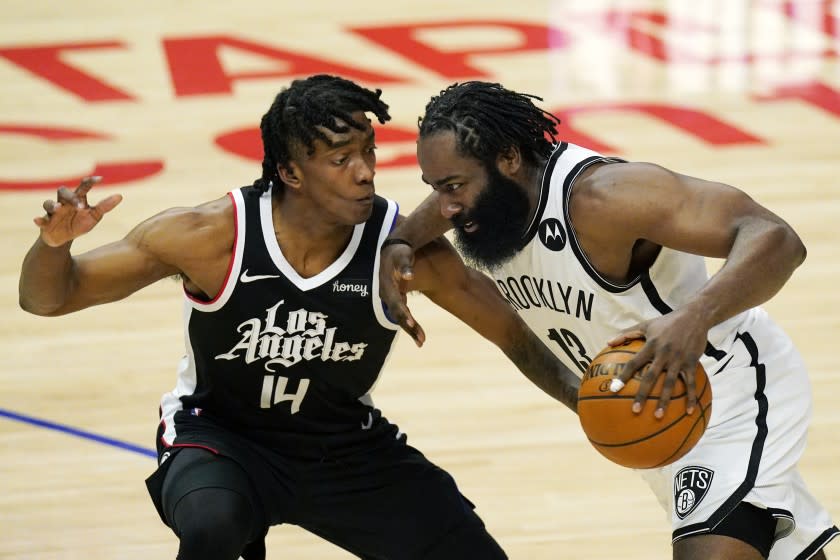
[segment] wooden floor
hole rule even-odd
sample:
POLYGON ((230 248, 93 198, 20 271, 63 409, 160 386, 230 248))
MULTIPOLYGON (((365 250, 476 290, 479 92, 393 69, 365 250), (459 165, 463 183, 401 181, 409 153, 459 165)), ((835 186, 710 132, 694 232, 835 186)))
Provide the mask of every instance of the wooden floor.
MULTIPOLYGON (((276 92, 298 74, 339 72, 382 90, 395 118, 381 133, 377 190, 410 210, 426 193, 413 159, 415 122, 429 96, 455 80, 488 79, 546 97, 546 106, 564 116, 566 138, 632 160, 655 161, 682 172, 737 185, 787 219, 803 237, 810 255, 782 292, 766 306, 797 341, 810 367, 814 393, 814 419, 801 469, 812 490, 840 522, 840 420, 837 342, 840 338, 840 65, 840 5, 832 1, 691 2, 531 1, 517 4, 474 0, 406 3, 381 1, 243 2, 150 0, 130 6, 105 0, 49 1, 3 0, 0 27, 0 526, 0 559, 129 559, 174 558, 178 542, 157 517, 142 483, 155 466, 151 455, 160 395, 172 388, 182 347, 180 287, 165 280, 122 302, 52 320, 26 315, 17 306, 18 266, 37 232, 31 220, 57 184, 97 171, 106 176, 91 200, 119 191, 126 199, 93 233, 75 243, 77 252, 119 237, 141 219, 170 206, 194 205, 254 180, 260 171, 255 128, 276 92)), ((377 404, 431 458, 451 472, 512 559, 645 559, 670 557, 666 517, 638 476, 604 461, 583 439, 576 418, 520 377, 500 352, 418 297, 412 303, 430 338, 420 351, 404 336, 375 395, 377 404)), ((269 558, 340 559, 349 555, 293 527, 278 527, 269 533, 269 558)))

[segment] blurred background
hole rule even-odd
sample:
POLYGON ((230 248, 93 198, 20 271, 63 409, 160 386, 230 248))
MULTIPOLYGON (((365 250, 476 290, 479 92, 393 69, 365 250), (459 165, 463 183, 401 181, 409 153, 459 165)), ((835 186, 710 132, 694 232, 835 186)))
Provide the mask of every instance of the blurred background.
MULTIPOLYGON (((51 320, 27 315, 16 304, 20 261, 38 233, 32 221, 58 186, 95 173, 105 178, 90 195, 91 202, 118 191, 125 201, 92 232, 74 243, 75 253, 118 238, 143 219, 172 206, 193 206, 251 182, 260 175, 259 120, 278 91, 296 78, 316 73, 338 74, 383 91, 394 120, 378 130, 378 193, 399 201, 405 215, 427 194, 414 158, 416 121, 429 97, 456 80, 487 79, 544 98, 543 106, 561 116, 563 139, 630 160, 656 162, 679 172, 736 185, 790 222, 805 241, 810 255, 782 292, 765 306, 796 340, 810 368, 815 398, 813 427, 801 470, 816 497, 840 520, 838 375, 835 345, 840 338, 838 221, 840 217, 840 3, 834 0, 692 1, 531 0, 503 3, 474 0, 400 3, 374 0, 308 2, 153 0, 130 5, 102 0, 0 0, 0 331, 0 559, 174 559, 178 540, 159 520, 142 481, 156 468, 152 454, 160 395, 174 386, 176 363, 183 352, 180 285, 164 280, 118 303, 51 320)), ((582 436, 575 416, 523 379, 500 351, 418 296, 409 301, 429 338, 421 350, 403 335, 374 396, 377 404, 427 456, 450 471, 511 558, 642 559, 670 557, 670 529, 664 513, 637 474, 601 459, 582 436)), ((268 558, 339 559, 351 556, 297 528, 282 525, 269 532, 268 558)))

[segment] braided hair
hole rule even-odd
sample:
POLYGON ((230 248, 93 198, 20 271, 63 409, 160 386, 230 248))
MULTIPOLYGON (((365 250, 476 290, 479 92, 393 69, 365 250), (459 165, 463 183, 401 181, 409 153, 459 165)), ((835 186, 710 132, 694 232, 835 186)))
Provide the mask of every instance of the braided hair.
POLYGON ((457 148, 461 154, 476 158, 486 165, 495 165, 496 156, 512 146, 518 147, 524 160, 533 166, 548 157, 557 141, 556 128, 560 123, 560 118, 535 106, 532 100, 542 101, 541 97, 511 91, 496 83, 470 81, 451 85, 430 100, 425 109, 425 115, 418 120, 419 134, 421 138, 443 130, 451 130, 455 135, 457 148))
POLYGON ((293 81, 289 87, 282 90, 275 98, 268 112, 262 117, 260 127, 264 153, 262 164, 262 177, 254 182, 257 193, 266 192, 272 183, 278 186, 282 184, 277 169, 278 165, 286 168, 293 159, 293 150, 305 148, 309 155, 314 152, 314 141, 317 139, 329 144, 328 137, 317 127, 323 127, 337 133, 347 132, 349 126, 359 129, 363 127, 352 118, 352 112, 361 111, 373 113, 382 125, 389 120, 388 106, 380 99, 381 90, 370 91, 344 78, 327 75, 316 75, 293 81), (343 121, 346 125, 338 125, 337 120, 343 121))

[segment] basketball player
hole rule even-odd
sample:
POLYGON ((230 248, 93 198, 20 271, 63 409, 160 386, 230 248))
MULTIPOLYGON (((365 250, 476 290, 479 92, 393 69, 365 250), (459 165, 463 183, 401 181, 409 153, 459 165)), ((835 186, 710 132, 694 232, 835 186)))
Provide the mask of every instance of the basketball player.
MULTIPOLYGON (((493 559, 506 557, 449 475, 407 444, 405 436, 372 405, 371 392, 392 349, 399 326, 389 319, 379 298, 377 269, 380 247, 399 216, 397 204, 374 194, 375 139, 368 112, 383 123, 391 118, 379 94, 337 77, 320 75, 297 81, 278 94, 261 123, 264 157, 260 180, 195 208, 171 208, 139 224, 125 238, 77 256, 71 255, 71 241, 90 230, 122 200, 115 194, 92 206, 87 195, 97 178, 85 179, 74 192, 62 186, 56 199, 44 202, 46 215, 35 219, 41 234, 23 261, 19 299, 24 310, 51 317, 121 299, 162 278, 178 275, 183 279, 186 353, 180 363, 176 388, 162 397, 158 435, 159 468, 146 482, 161 519, 180 537, 179 560, 263 558, 266 528, 283 523, 296 524, 364 559, 493 559)), ((574 409, 577 378, 534 336, 485 276, 465 267, 452 247, 439 242, 418 253, 414 279, 409 283, 498 345, 526 375, 574 409)))
POLYGON ((421 344, 425 335, 400 298, 398 278, 411 279, 412 250, 453 227, 456 243, 468 262, 488 268, 505 298, 569 367, 581 372, 607 341, 614 345, 630 338, 646 338, 646 344, 623 372, 623 380, 652 360, 633 405, 636 413, 659 374, 667 377, 655 415, 662 416, 677 376, 683 374, 691 391, 691 407, 695 407, 694 370, 698 359, 710 375, 715 400, 710 424, 699 444, 684 458, 665 468, 642 472, 669 513, 673 528, 673 556, 677 559, 789 559, 825 558, 821 549, 838 534, 827 513, 809 493, 796 468, 805 444, 812 403, 806 368, 790 340, 758 306, 775 294, 805 257, 805 248, 787 223, 734 187, 685 176, 649 163, 626 163, 556 139, 557 118, 533 105, 534 97, 510 91, 498 84, 471 82, 453 85, 431 99, 420 122, 417 151, 423 178, 435 191, 393 233, 383 250, 380 280, 383 299, 406 330, 421 344), (726 264, 709 280, 703 256, 726 258, 726 264))

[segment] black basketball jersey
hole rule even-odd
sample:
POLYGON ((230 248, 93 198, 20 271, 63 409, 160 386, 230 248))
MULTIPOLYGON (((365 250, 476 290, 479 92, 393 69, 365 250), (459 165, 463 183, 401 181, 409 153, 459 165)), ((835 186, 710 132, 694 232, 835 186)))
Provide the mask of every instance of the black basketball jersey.
POLYGON ((185 293, 184 319, 187 354, 182 360, 176 389, 162 397, 163 445, 203 445, 202 436, 196 433, 199 416, 220 427, 241 433, 260 443, 274 447, 345 435, 350 436, 380 423, 380 415, 373 407, 370 395, 395 341, 399 327, 387 318, 378 293, 378 249, 392 227, 399 208, 395 202, 376 196, 371 219, 356 226, 345 250, 332 264, 314 277, 302 278, 285 259, 277 242, 272 220, 271 193, 260 194, 251 186, 230 192, 235 210, 236 237, 228 274, 222 289, 213 301, 200 301, 185 293))

